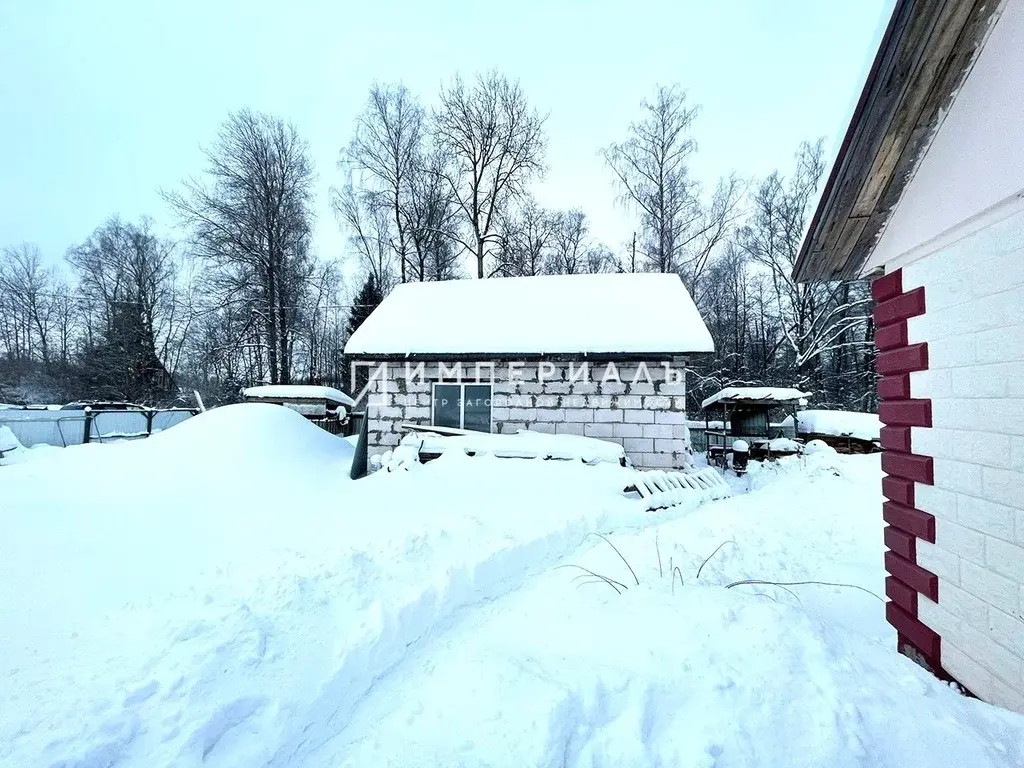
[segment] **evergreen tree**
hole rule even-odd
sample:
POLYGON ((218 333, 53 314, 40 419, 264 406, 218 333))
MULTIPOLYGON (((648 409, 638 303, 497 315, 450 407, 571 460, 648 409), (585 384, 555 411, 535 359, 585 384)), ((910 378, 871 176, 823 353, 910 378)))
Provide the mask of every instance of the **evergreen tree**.
MULTIPOLYGON (((350 338, 381 302, 384 297, 374 275, 369 273, 353 303, 347 326, 347 338, 350 338)), ((347 380, 353 396, 357 395, 366 384, 369 372, 364 369, 353 372, 351 368, 352 361, 350 357, 347 362, 347 380)))
POLYGON ((381 302, 384 298, 372 272, 367 277, 354 301, 347 325, 347 336, 351 336, 381 302))

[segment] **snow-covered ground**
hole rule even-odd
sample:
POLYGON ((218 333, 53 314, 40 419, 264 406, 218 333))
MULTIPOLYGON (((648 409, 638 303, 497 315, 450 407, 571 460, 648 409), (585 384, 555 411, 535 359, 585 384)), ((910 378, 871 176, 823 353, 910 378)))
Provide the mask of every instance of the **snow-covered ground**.
POLYGON ((883 615, 878 456, 839 457, 830 451, 783 461, 732 480, 734 498, 649 514, 622 492, 633 471, 617 466, 448 454, 422 467, 349 481, 352 445, 320 431, 286 408, 243 404, 213 410, 142 442, 66 448, 0 472, 0 765, 23 766, 831 766, 1015 766, 1024 763, 1024 718, 962 697, 898 654, 883 615), (748 579, 840 581, 853 587, 728 585, 748 579))

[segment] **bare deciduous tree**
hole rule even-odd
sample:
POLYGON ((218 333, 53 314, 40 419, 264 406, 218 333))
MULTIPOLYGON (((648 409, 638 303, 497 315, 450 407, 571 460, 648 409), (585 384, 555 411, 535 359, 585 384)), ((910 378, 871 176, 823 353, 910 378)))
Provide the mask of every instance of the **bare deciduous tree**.
POLYGON ((519 210, 502 212, 500 224, 500 238, 494 254, 494 265, 490 274, 506 277, 539 275, 547 273, 554 239, 555 216, 549 211, 540 206, 532 196, 526 196, 519 210))
POLYGON ((457 77, 441 92, 440 105, 434 116, 434 129, 438 145, 452 156, 453 164, 443 175, 455 196, 467 234, 458 240, 475 259, 478 279, 485 277, 485 262, 500 237, 498 222, 507 205, 525 192, 525 183, 544 171, 543 158, 546 142, 543 130, 544 118, 529 105, 520 85, 495 72, 479 75, 471 85, 457 77))
POLYGON ((689 134, 700 107, 688 105, 685 92, 676 86, 658 86, 653 100, 642 102, 643 118, 630 125, 628 140, 610 145, 603 153, 607 165, 611 168, 622 191, 622 199, 639 213, 642 230, 641 249, 649 269, 662 272, 679 272, 692 290, 693 276, 702 272, 713 249, 722 241, 735 217, 741 190, 737 179, 731 178, 720 183, 709 205, 703 201, 700 184, 689 175, 689 161, 697 146, 689 134))
POLYGON ((356 122, 355 136, 349 146, 343 162, 353 169, 367 174, 370 178, 370 186, 380 195, 390 214, 391 246, 394 251, 399 270, 399 279, 405 283, 413 243, 408 210, 414 175, 419 170, 424 132, 425 112, 412 94, 401 84, 375 84, 371 88, 366 107, 356 122))
POLYGON ((307 145, 292 124, 268 115, 243 110, 229 115, 212 147, 206 150, 207 180, 189 179, 182 190, 164 196, 190 230, 196 252, 215 267, 216 286, 223 302, 242 302, 259 321, 266 358, 266 372, 271 383, 289 383, 292 349, 297 331, 295 324, 296 313, 312 269, 309 248, 312 221, 311 200, 314 174, 307 145))

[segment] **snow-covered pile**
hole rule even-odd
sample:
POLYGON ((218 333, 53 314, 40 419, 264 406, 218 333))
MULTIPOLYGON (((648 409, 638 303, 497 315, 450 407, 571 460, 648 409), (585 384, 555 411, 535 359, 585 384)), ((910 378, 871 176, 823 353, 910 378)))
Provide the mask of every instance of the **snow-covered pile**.
POLYGON ((58 455, 0 472, 0 766, 236 766, 649 765, 816 766, 1016 766, 1024 759, 1024 719, 962 697, 895 652, 879 599, 853 588, 727 584, 747 579, 844 581, 881 595, 883 585, 878 456, 841 457, 830 451, 773 463, 729 482, 744 494, 702 507, 651 513, 621 492, 638 473, 611 463, 512 460, 450 452, 413 472, 379 473, 355 482, 346 479, 351 443, 325 434, 285 408, 247 404, 211 411, 144 442, 61 450, 58 455))
POLYGON ((14 434, 7 426, 0 425, 0 454, 11 451, 22 449, 23 447, 14 434))
POLYGON ((419 431, 404 435, 400 445, 426 453, 440 454, 449 451, 479 455, 490 455, 506 458, 578 459, 587 462, 605 461, 618 462, 624 457, 624 451, 620 444, 593 438, 564 434, 558 435, 528 430, 518 430, 515 434, 469 433, 445 436, 419 431))
MULTIPOLYGON (((877 414, 831 410, 803 410, 796 414, 797 423, 796 427, 798 434, 816 434, 843 437, 849 437, 870 441, 877 441, 880 437, 881 422, 877 414)), ((793 427, 793 416, 789 416, 783 422, 784 426, 793 427)))

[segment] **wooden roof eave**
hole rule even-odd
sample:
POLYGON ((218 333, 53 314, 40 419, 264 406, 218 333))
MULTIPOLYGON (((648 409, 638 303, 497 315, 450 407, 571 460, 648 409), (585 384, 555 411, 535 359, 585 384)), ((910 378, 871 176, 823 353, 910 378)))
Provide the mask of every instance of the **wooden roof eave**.
POLYGON ((879 237, 979 51, 1004 0, 899 0, 888 26, 798 256, 793 275, 799 281, 850 279, 859 276, 879 237))

